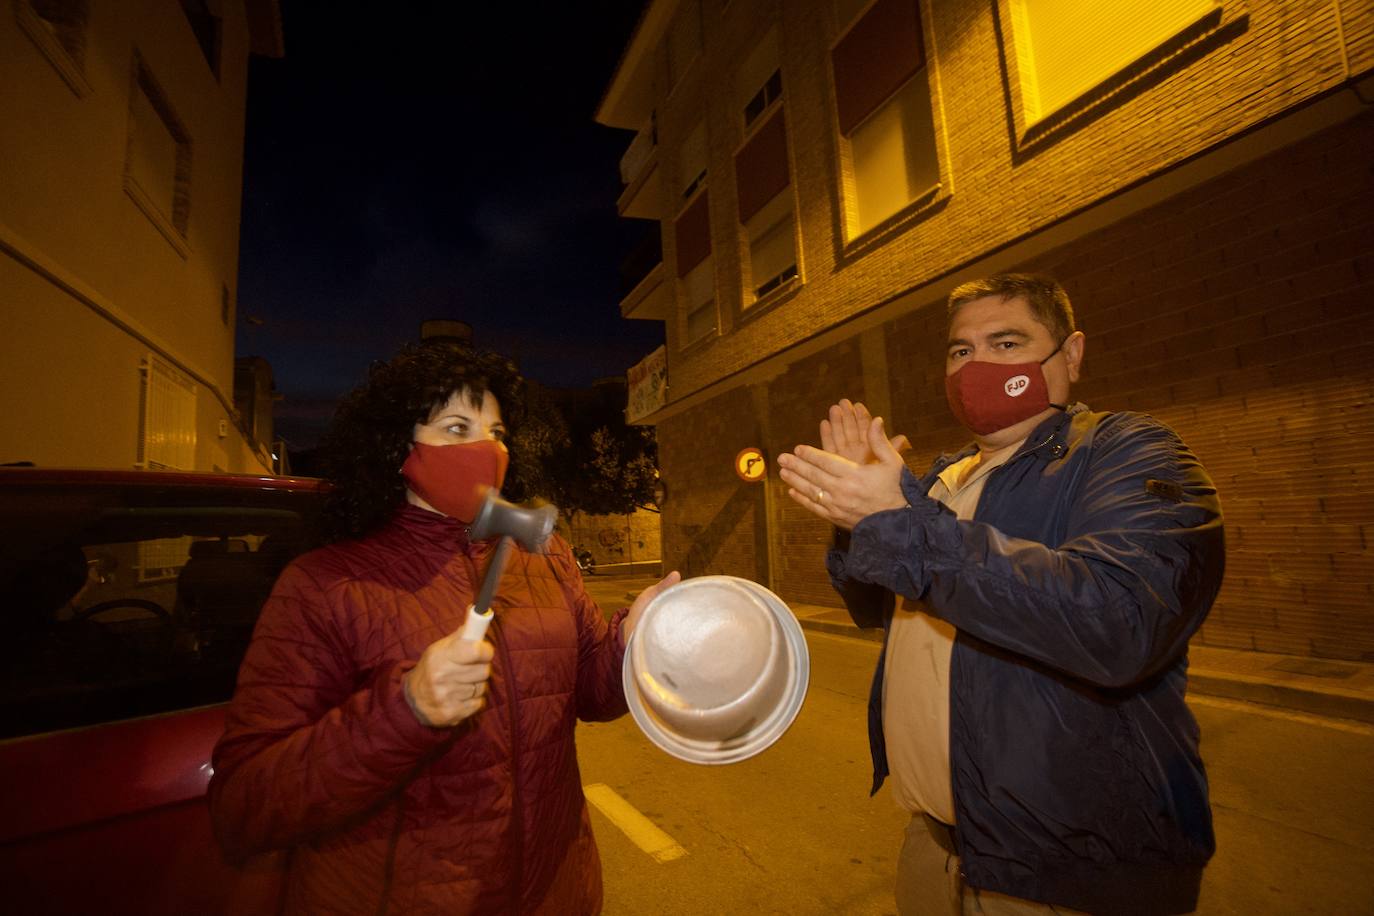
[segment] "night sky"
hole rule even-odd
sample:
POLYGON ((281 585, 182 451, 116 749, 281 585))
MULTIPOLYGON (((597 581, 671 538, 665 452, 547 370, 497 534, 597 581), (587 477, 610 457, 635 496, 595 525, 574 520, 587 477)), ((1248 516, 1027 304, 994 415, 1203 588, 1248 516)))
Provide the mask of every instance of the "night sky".
POLYGON ((370 361, 389 356, 430 318, 452 318, 472 324, 476 345, 514 357, 527 377, 554 387, 577 387, 624 371, 663 341, 661 322, 621 320, 619 263, 651 224, 617 217, 618 162, 633 135, 594 124, 593 113, 641 11, 642 0, 484 4, 440 2, 375 3, 282 0, 286 56, 279 60, 254 58, 250 67, 239 285, 237 355, 268 358, 283 399, 275 407, 277 431, 294 451, 314 445, 340 395, 360 382, 370 361))

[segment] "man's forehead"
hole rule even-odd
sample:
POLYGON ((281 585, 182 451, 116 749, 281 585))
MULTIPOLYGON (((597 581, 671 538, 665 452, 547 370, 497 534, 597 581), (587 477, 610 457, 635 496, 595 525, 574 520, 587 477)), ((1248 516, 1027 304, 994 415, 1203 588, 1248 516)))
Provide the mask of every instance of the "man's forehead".
POLYGON ((1022 295, 1003 299, 1001 295, 990 295, 966 303, 959 307, 950 318, 948 337, 950 341, 967 339, 969 335, 976 333, 980 336, 1013 334, 1029 338, 1037 335, 1039 329, 1049 332, 1039 321, 1022 295))

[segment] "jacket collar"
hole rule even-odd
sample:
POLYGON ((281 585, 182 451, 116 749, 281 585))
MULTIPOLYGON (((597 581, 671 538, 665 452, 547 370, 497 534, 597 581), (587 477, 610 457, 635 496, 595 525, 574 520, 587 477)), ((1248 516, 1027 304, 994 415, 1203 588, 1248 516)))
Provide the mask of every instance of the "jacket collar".
MULTIPOLYGON (((1031 452, 1035 452, 1040 459, 1048 461, 1061 459, 1067 452, 1071 435, 1072 418, 1089 410, 1083 402, 1074 402, 1062 411, 1058 411, 1035 427, 1017 451, 1006 463, 1010 463, 1031 452)), ((976 443, 969 443, 957 452, 943 454, 936 459, 929 476, 936 475, 949 465, 974 453, 977 448, 976 443)))
POLYGON ((383 530, 387 536, 412 543, 419 552, 472 553, 468 526, 451 517, 406 503, 396 512, 383 530))

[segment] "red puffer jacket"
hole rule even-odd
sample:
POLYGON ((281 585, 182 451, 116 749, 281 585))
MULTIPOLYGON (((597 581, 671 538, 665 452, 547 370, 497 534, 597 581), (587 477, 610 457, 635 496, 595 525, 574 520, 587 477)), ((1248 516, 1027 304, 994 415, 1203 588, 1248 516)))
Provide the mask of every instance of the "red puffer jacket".
POLYGON ((218 838, 231 860, 274 849, 290 849, 284 910, 294 913, 596 913, 601 905, 600 863, 590 830, 574 746, 575 719, 610 720, 626 712, 620 673, 623 654, 622 611, 609 625, 582 585, 566 542, 554 537, 545 556, 513 548, 495 598, 495 617, 487 637, 496 646, 486 708, 451 730, 420 725, 405 700, 401 679, 431 642, 461 626, 496 542, 468 543, 465 527, 450 518, 408 506, 377 534, 310 553, 287 567, 262 611, 214 757, 209 799, 218 838))

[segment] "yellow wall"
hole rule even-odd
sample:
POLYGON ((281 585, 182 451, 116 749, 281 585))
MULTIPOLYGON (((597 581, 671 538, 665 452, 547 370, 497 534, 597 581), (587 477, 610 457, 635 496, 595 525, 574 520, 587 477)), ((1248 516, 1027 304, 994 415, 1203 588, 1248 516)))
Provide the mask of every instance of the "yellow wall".
POLYGON ((233 320, 221 320, 222 287, 228 285, 232 304, 236 285, 244 119, 249 35, 242 2, 224 2, 220 77, 216 81, 177 0, 130 0, 118 4, 90 3, 81 89, 71 87, 21 23, 21 5, 5 3, 0 12, 0 236, 0 460, 30 460, 47 465, 128 467, 136 461, 141 361, 151 350, 197 381, 196 469, 263 470, 232 421, 233 320), (126 191, 124 178, 136 54, 153 74, 191 140, 190 213, 182 251, 169 241, 126 191), (229 421, 226 437, 220 437, 220 420, 229 421))
POLYGON ((661 558, 660 514, 642 509, 628 515, 589 515, 579 512, 568 526, 565 535, 573 545, 590 550, 600 568, 623 564, 659 563, 661 558))

